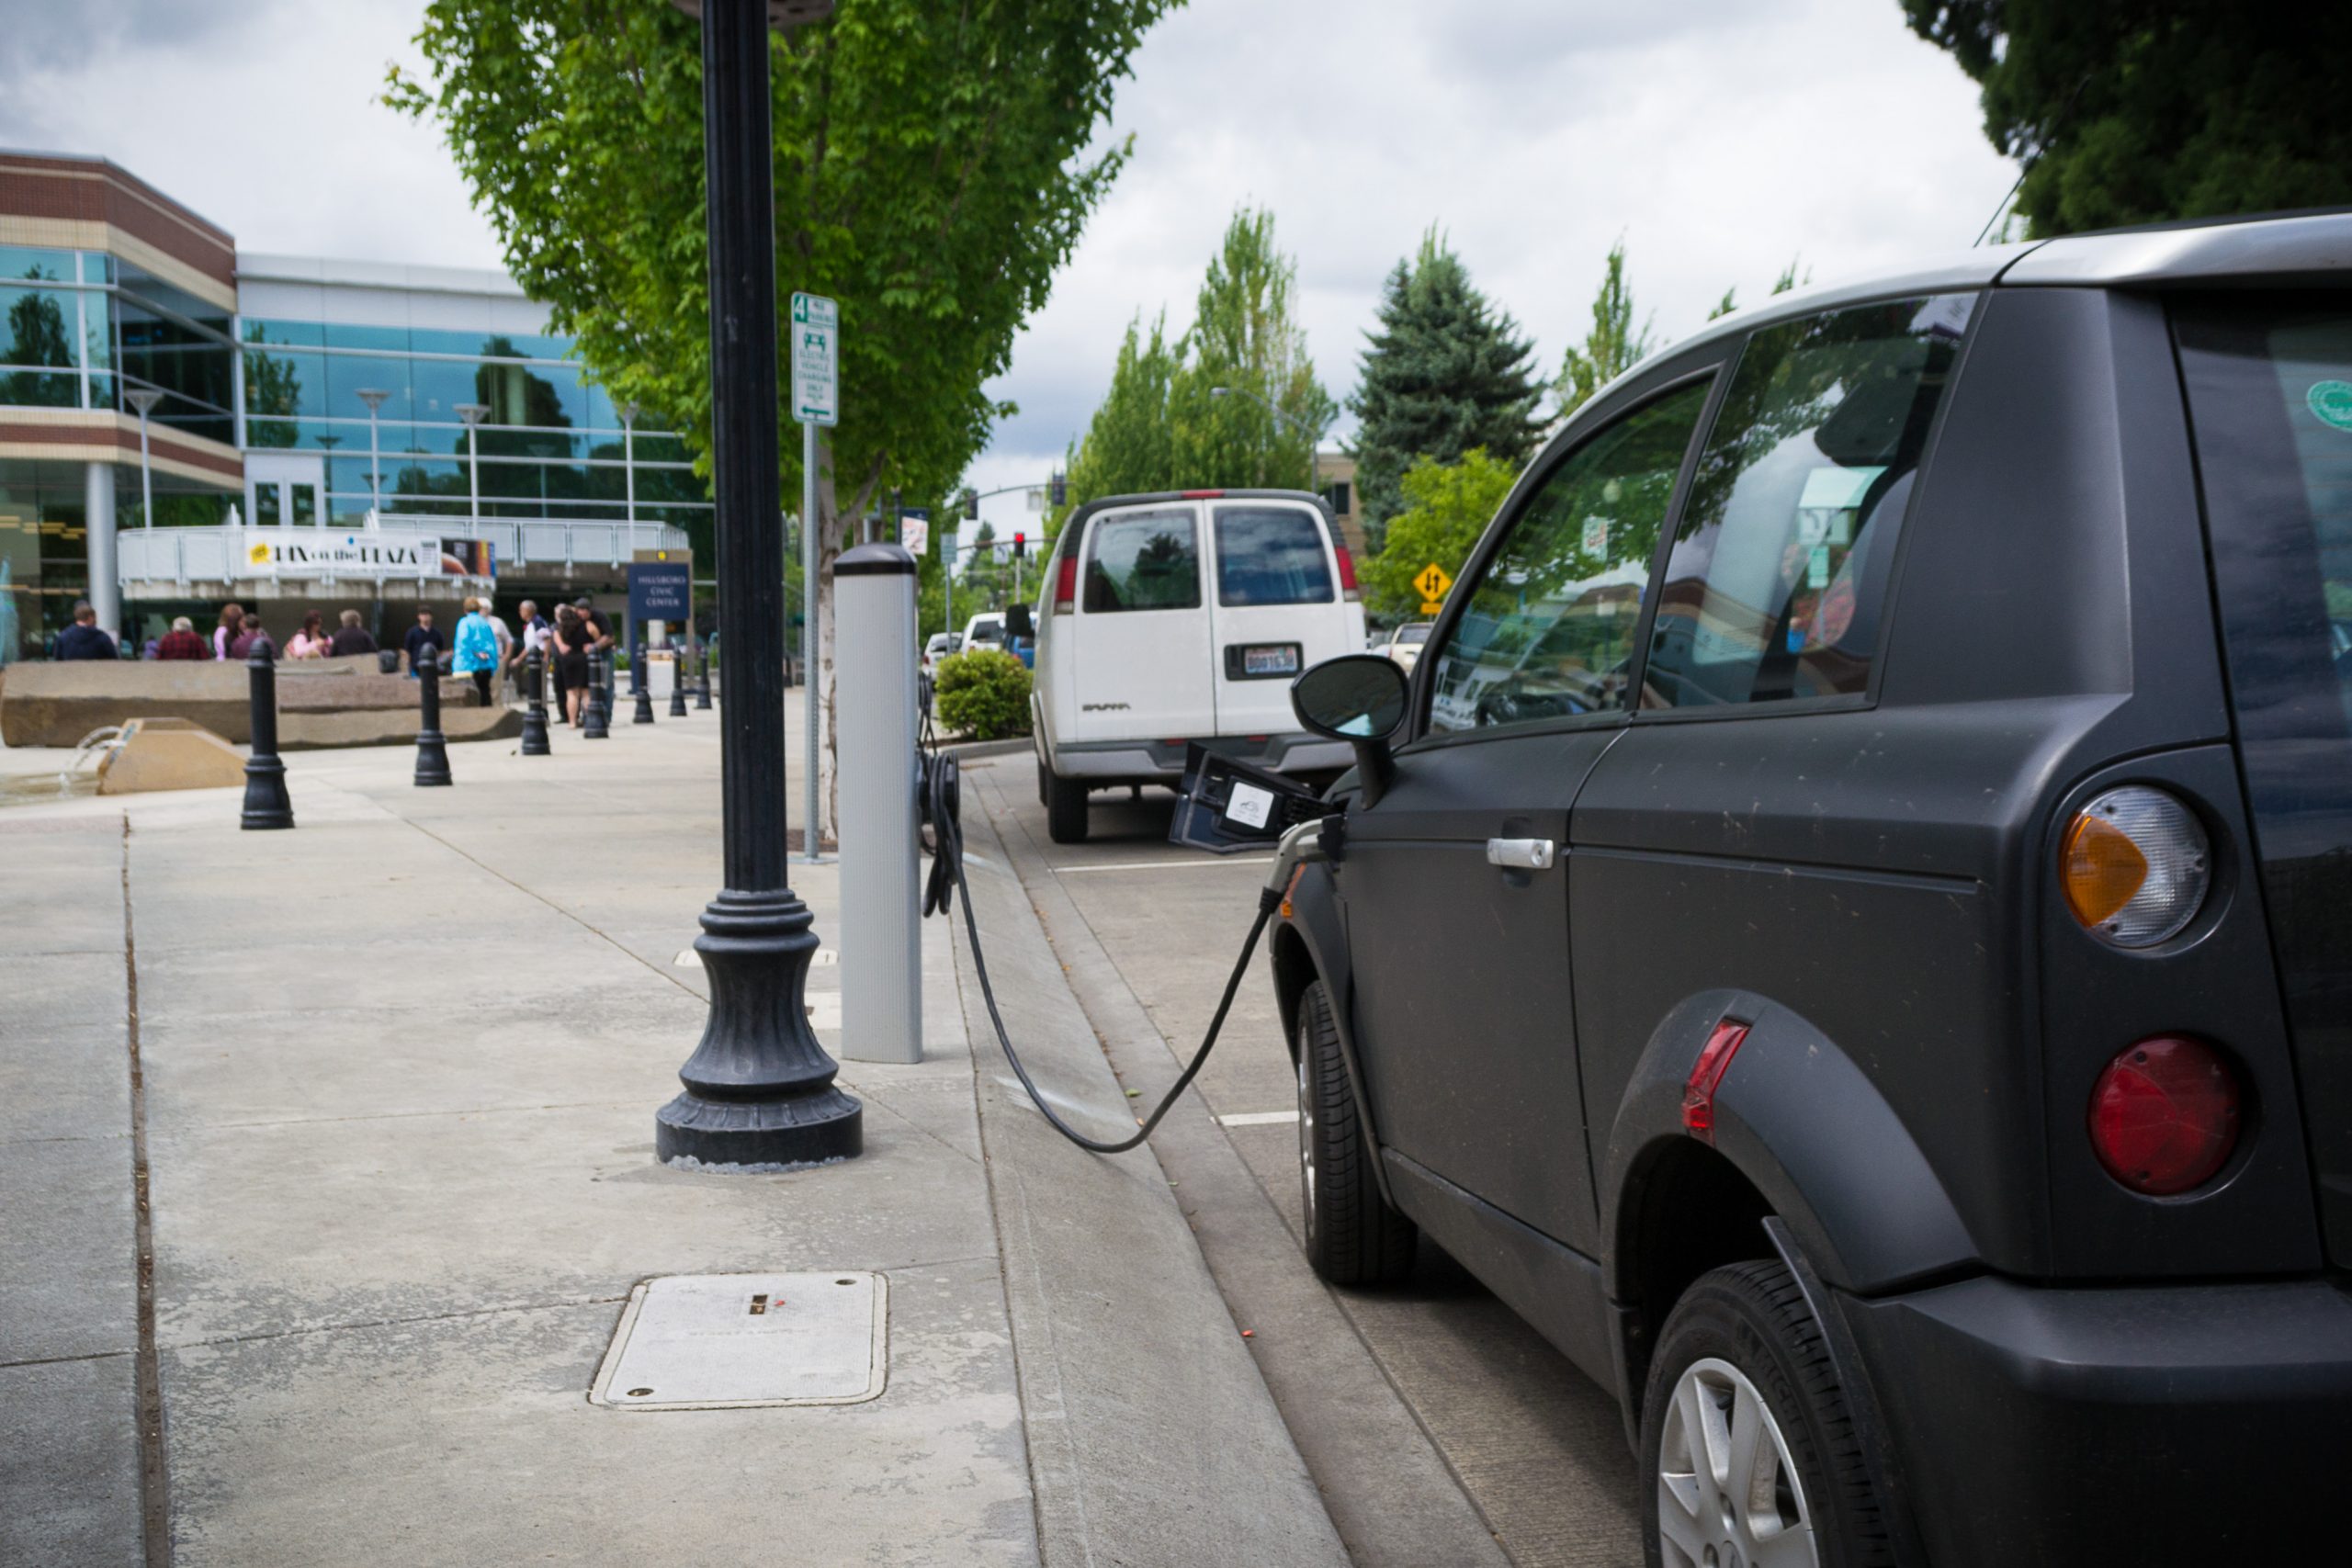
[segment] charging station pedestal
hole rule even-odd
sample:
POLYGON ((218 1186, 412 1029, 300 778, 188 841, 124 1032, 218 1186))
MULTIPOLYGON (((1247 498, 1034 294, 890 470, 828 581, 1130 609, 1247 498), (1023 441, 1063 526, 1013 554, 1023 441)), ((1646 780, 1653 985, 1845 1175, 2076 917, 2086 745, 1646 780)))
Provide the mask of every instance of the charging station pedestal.
POLYGON ((842 1056, 853 1060, 911 1064, 922 1060, 917 722, 916 563, 910 553, 893 544, 868 544, 843 552, 834 565, 841 931, 842 1056))

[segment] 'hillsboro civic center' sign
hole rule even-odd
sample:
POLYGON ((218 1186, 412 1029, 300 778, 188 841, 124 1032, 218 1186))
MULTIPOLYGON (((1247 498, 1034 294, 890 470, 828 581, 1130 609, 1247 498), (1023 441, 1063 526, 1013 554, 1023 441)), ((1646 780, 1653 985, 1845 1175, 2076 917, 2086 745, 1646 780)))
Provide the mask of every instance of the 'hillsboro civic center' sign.
POLYGON ((337 533, 312 527, 247 527, 242 530, 243 576, 253 577, 305 576, 332 573, 378 577, 491 576, 494 568, 487 557, 487 546, 478 541, 444 541, 429 537, 364 531, 337 533))

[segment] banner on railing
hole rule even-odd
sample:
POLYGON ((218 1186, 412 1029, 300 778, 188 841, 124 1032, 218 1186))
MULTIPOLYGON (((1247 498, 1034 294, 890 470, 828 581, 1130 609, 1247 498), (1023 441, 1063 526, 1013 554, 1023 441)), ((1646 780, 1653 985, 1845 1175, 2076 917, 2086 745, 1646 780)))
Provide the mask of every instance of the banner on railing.
POLYGON ((487 540, 444 539, 374 530, 332 532, 311 527, 245 527, 242 532, 243 575, 251 577, 310 576, 315 574, 345 574, 378 577, 492 577, 494 565, 492 547, 487 540))

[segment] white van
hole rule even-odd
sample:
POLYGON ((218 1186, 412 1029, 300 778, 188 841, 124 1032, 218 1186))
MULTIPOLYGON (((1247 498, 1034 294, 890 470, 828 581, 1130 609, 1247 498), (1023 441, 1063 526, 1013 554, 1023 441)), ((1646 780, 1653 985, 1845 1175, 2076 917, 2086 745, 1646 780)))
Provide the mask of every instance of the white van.
POLYGON ((1352 564, 1328 504, 1302 491, 1230 490, 1110 497, 1087 503, 1070 517, 1046 562, 1036 610, 1033 735, 1051 838, 1065 844, 1086 839, 1088 791, 1108 785, 1179 781, 1188 741, 1284 773, 1337 773, 1353 761, 1348 746, 1301 731, 1289 703, 1291 681, 1320 660, 1363 649, 1366 631, 1352 564))

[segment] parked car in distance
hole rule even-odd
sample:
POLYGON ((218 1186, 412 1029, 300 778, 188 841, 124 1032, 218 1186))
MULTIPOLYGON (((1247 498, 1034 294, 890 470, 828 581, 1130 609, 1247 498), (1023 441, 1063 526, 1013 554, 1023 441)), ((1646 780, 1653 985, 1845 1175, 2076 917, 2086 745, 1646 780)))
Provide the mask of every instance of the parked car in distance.
POLYGON ((957 633, 942 632, 931 634, 921 655, 921 668, 926 671, 935 671, 938 662, 958 651, 962 645, 962 638, 957 633))
POLYGON ((1431 623, 1415 622, 1401 625, 1395 628, 1381 648, 1385 656, 1409 674, 1430 633, 1431 623))
POLYGON ((959 650, 971 650, 981 645, 990 645, 1001 649, 1005 638, 1005 620, 1002 612, 989 611, 974 615, 967 621, 959 644, 959 650))
POLYGON ((1087 502, 1069 516, 1046 561, 1035 621, 1036 678, 1031 694, 1040 794, 1056 842, 1077 842, 1087 837, 1089 791, 1115 784, 1179 782, 1189 741, 1275 772, 1330 775, 1347 764, 1348 749, 1297 728, 1287 695, 1291 681, 1317 661, 1363 647, 1366 634, 1352 562, 1328 502, 1309 492, 1275 490, 1201 490, 1108 497, 1087 502))
POLYGON ((1538 454, 1466 564, 1408 683, 1392 660, 1363 653, 1315 667, 1294 688, 1301 723, 1355 754, 1270 944, 1298 1083, 1306 1252, 1327 1280, 1358 1285, 1401 1278, 1426 1232, 1620 1400, 1636 1453, 1650 1564, 2189 1564, 2288 1560, 2334 1534, 2352 1420, 2352 212, 2092 234, 1996 248, 1737 312, 1607 386, 1538 454))

